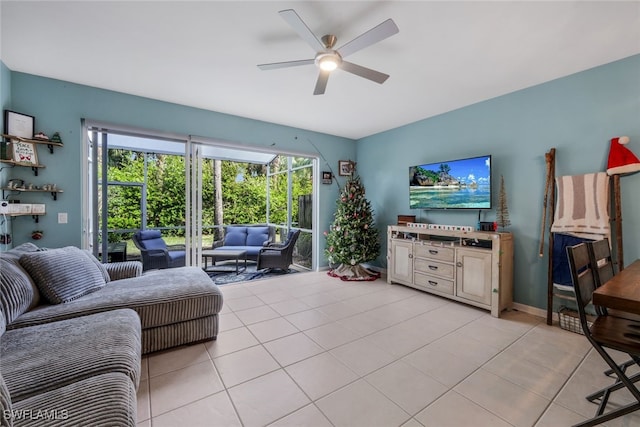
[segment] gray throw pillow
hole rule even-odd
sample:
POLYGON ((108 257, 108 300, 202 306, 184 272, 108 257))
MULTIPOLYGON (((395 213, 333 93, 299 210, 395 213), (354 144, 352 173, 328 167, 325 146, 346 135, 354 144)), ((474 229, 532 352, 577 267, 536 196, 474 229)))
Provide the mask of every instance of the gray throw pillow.
POLYGON ((71 301, 80 297, 96 291, 103 287, 106 283, 103 273, 96 263, 81 249, 72 246, 45 251, 25 254, 18 260, 33 279, 41 293, 50 303, 57 304, 71 301))
POLYGON ((18 317, 32 307, 34 299, 39 299, 38 290, 27 273, 21 267, 6 259, 0 257, 0 310, 4 315, 6 323, 10 324, 18 317))
POLYGON ((88 257, 94 262, 99 269, 105 280, 105 283, 109 283, 111 279, 110 275, 106 268, 104 264, 103 264, 93 255, 91 251, 87 250, 83 250, 88 257))

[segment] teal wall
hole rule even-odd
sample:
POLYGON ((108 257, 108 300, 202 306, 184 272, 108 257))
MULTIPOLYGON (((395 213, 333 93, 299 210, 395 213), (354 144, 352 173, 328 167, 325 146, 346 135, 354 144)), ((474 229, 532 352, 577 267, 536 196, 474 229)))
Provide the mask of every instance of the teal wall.
MULTIPOLYGON (((631 140, 628 147, 640 157, 640 54, 632 57, 467 107, 362 139, 357 142, 358 169, 373 207, 380 232, 386 233, 386 224, 395 224, 398 214, 417 215, 422 222, 458 225, 476 225, 478 212, 410 210, 408 198, 408 169, 410 165, 488 154, 493 154, 494 207, 497 202, 499 179, 504 176, 511 226, 515 241, 515 281, 514 298, 516 302, 540 308, 546 308, 547 258, 538 257, 545 177, 544 153, 554 146, 557 150, 556 175, 573 175, 606 170, 610 138, 627 134, 631 140)), ((621 177, 624 239, 624 259, 626 264, 640 257, 640 173, 621 177)), ((377 263, 386 267, 386 242, 377 263)), ((495 210, 483 213, 482 220, 495 221, 495 210)))
MULTIPOLYGON (((40 149, 42 163, 48 166, 36 179, 27 168, 16 172, 24 179, 39 183, 54 182, 66 191, 57 202, 47 200, 47 214, 38 226, 46 231, 42 246, 80 245, 81 236, 81 177, 80 118, 86 118, 161 131, 212 137, 262 147, 274 144, 276 150, 316 153, 310 139, 335 172, 339 159, 356 159, 383 241, 383 248, 376 264, 386 267, 386 225, 395 223, 398 214, 416 214, 421 221, 449 224, 476 225, 477 212, 456 212, 411 211, 408 206, 408 167, 413 164, 486 154, 493 154, 494 183, 504 176, 515 243, 515 302, 541 308, 546 307, 547 259, 538 257, 545 168, 544 153, 554 146, 557 150, 557 175, 579 174, 605 170, 610 137, 630 135, 632 151, 640 156, 640 59, 639 55, 365 138, 357 141, 148 99, 20 73, 2 71, 3 83, 10 78, 9 100, 2 86, 2 106, 36 116, 36 131, 61 132, 65 146, 52 154, 40 149), (69 225, 56 224, 57 212, 69 212, 69 225)), ((640 173, 622 178, 625 259, 627 263, 640 257, 640 200, 637 196, 640 183, 640 173)), ((321 206, 319 232, 326 231, 333 218, 338 190, 336 185, 320 187, 321 206)), ((14 245, 26 241, 35 225, 28 216, 15 219, 13 226, 14 245)), ((483 213, 483 220, 495 220, 495 210, 483 213)), ((322 160, 320 170, 330 170, 322 160)))
MULTIPOLYGON (((42 131, 49 135, 56 131, 60 132, 64 144, 64 148, 56 148, 53 156, 45 148, 38 151, 40 162, 47 166, 36 178, 29 168, 14 168, 14 176, 36 184, 55 183, 64 191, 55 202, 50 198, 46 199, 47 213, 36 226, 30 217, 18 217, 13 222, 13 240, 14 246, 30 239, 31 231, 37 227, 44 230, 46 236, 37 244, 50 247, 81 244, 82 223, 81 164, 81 118, 166 132, 215 138, 227 141, 238 141, 238 145, 265 147, 281 152, 297 152, 319 155, 314 145, 327 162, 320 160, 320 171, 331 169, 337 171, 338 159, 355 159, 355 142, 349 139, 193 108, 22 73, 13 72, 11 76, 12 106, 14 110, 35 116, 36 131, 42 131), (68 212, 69 224, 57 224, 57 212, 68 212)), ((320 185, 320 223, 317 230, 326 230, 332 220, 338 189, 337 185, 320 185)), ((23 193, 19 196, 29 202, 42 197, 42 193, 23 193)), ((344 184, 344 178, 339 178, 340 185, 344 184)))
MULTIPOLYGON (((0 105, 2 106, 2 110, 6 109, 10 109, 11 91, 11 73, 4 63, 5 62, 0 61, 0 105)), ((2 114, 0 118, 0 128, 4 133, 4 114, 2 114)))
MULTIPOLYGON (((4 133, 4 109, 11 109, 11 72, 1 60, 0 62, 0 130, 4 133)), ((4 234, 11 230, 11 218, 7 217, 0 217, 0 234, 4 234)), ((5 186, 10 169, 3 164, 0 164, 0 187, 5 186)), ((10 245, 0 244, 0 251, 10 247, 10 245)))

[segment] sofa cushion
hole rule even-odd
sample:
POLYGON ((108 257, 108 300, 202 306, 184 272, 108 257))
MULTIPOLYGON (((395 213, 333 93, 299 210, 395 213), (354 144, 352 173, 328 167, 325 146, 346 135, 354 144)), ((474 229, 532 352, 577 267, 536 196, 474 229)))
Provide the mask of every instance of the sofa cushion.
POLYGON ((19 262, 33 279, 41 293, 50 303, 57 304, 68 302, 98 290, 106 284, 104 273, 86 253, 78 248, 70 246, 41 252, 27 253, 21 256, 19 262))
POLYGON ((0 258, 4 259, 16 265, 24 274, 27 278, 33 290, 33 299, 28 309, 30 309, 38 305, 40 301, 40 295, 37 287, 32 279, 19 263, 19 259, 24 253, 37 252, 35 251, 45 250, 31 243, 27 242, 13 248, 5 252, 0 252, 0 258))
POLYGON ((197 267, 181 267, 164 270, 153 270, 139 277, 113 281, 97 291, 65 304, 51 305, 41 305, 35 309, 25 313, 12 324, 9 329, 13 329, 76 317, 83 315, 102 312, 119 308, 130 308, 136 311, 140 317, 142 329, 172 324, 217 314, 222 308, 223 298, 219 289, 202 269, 197 267))
POLYGON ((106 283, 110 282, 111 279, 110 274, 107 269, 105 265, 100 262, 93 254, 91 251, 87 250, 83 250, 87 256, 91 259, 98 268, 104 279, 106 283))
POLYGON ((247 230, 246 246, 262 246, 269 241, 269 226, 255 226, 253 227, 248 227, 247 230))
POLYGON ((246 245, 247 231, 248 227, 244 226, 228 226, 225 230, 224 246, 242 246, 246 245))
POLYGON ((1 375, 0 376, 0 427, 9 427, 13 425, 11 417, 7 417, 6 415, 11 413, 12 405, 11 398, 7 387, 1 375))
POLYGON ((98 375, 63 387, 40 394, 13 404, 13 410, 26 412, 30 411, 45 410, 50 417, 42 416, 35 419, 28 417, 14 420, 14 427, 41 427, 94 426, 137 426, 137 420, 136 388, 127 376, 118 372, 113 372, 106 374, 98 375))
POLYGON ((0 342, 0 354, 2 354, 2 364, 0 368, 14 403, 41 393, 62 387, 77 381, 110 372, 120 372, 128 376, 135 385, 139 385, 140 373, 141 343, 141 330, 139 318, 133 310, 121 309, 25 328, 7 331, 0 342))
POLYGON ((4 315, 6 323, 9 324, 16 318, 28 310, 33 306, 34 299, 38 299, 38 293, 29 276, 20 266, 4 258, 0 258, 0 310, 4 315))

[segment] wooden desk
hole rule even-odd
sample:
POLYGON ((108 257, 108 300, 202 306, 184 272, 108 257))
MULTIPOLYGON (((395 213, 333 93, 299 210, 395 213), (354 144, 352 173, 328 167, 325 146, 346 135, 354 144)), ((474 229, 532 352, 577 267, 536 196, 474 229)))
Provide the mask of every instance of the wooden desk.
POLYGON ((594 291, 593 296, 593 304, 640 315, 640 259, 635 261, 607 282, 594 291))

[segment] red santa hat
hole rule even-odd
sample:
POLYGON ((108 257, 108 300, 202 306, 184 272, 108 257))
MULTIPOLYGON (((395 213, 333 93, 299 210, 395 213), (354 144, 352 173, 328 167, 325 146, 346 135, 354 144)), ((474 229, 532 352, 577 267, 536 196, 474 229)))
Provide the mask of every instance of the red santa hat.
POLYGON ((611 141, 607 169, 607 174, 609 175, 633 173, 634 172, 640 171, 640 161, 625 145, 630 141, 628 136, 612 138, 611 141))

